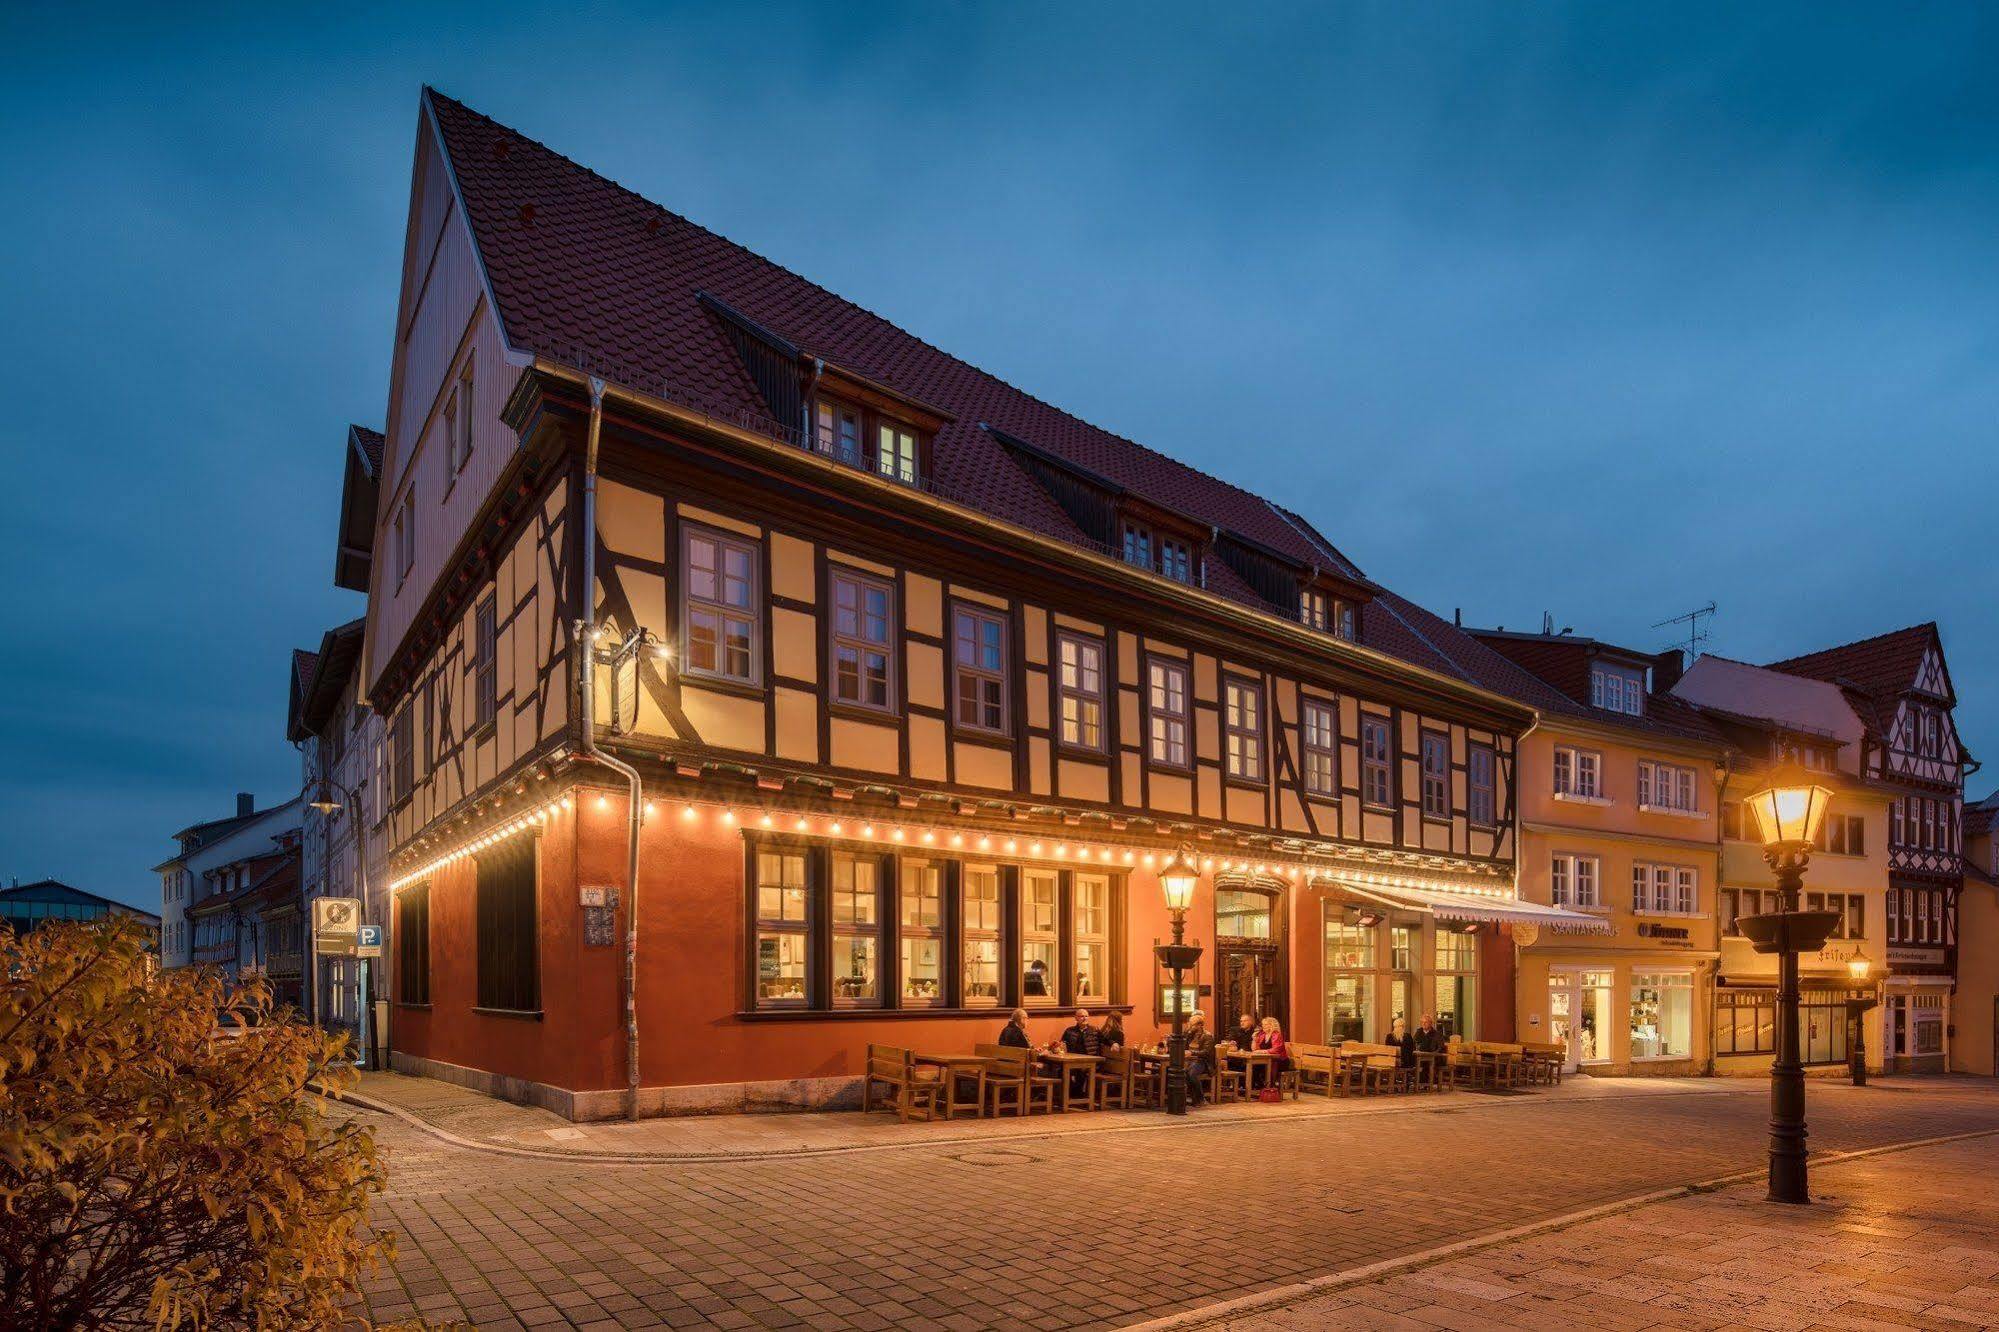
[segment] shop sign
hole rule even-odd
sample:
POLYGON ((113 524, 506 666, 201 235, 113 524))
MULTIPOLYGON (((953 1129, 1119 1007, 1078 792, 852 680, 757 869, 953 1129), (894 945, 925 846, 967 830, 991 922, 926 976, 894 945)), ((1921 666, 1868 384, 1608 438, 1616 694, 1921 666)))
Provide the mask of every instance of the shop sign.
POLYGON ((1691 947, 1690 931, 1685 927, 1665 925, 1651 922, 1641 922, 1637 927, 1637 934, 1642 937, 1686 947, 1691 947))
POLYGON ((1890 946, 1887 950, 1887 960, 1892 966, 1941 967, 1945 960, 1945 951, 1941 948, 1907 947, 1890 946))

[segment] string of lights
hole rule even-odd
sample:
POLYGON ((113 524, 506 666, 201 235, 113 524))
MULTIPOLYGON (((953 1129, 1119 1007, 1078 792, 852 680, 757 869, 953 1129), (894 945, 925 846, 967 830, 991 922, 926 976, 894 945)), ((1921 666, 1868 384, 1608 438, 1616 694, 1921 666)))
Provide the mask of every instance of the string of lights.
MULTIPOLYGON (((1320 877, 1371 886, 1412 888, 1500 900, 1514 900, 1514 887, 1494 872, 1492 885, 1342 863, 1337 849, 1315 860, 1281 856, 1187 854, 1104 839, 979 831, 894 818, 858 817, 766 809, 731 801, 672 801, 678 812, 668 816, 691 826, 710 816, 723 829, 747 829, 847 843, 929 848, 1059 864, 1164 870, 1184 861, 1202 871, 1309 882, 1320 877)), ((509 816, 455 848, 392 878, 391 891, 425 880, 441 869, 522 834, 535 831, 574 808, 575 796, 565 795, 509 816)), ((602 792, 584 796, 600 812, 612 808, 612 796, 602 792)), ((646 801, 643 818, 648 825, 662 816, 661 801, 646 801)))

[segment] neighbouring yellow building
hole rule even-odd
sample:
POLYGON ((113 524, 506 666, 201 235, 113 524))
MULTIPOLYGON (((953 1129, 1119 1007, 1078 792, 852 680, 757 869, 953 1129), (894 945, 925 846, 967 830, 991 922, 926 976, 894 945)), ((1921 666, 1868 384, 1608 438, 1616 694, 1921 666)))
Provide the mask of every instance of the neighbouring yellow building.
POLYGON ((1718 784, 1727 770, 1730 742, 1698 709, 1664 692, 1680 676, 1680 653, 1645 654, 1569 634, 1490 631, 1472 632, 1527 673, 1518 693, 1540 711, 1540 722, 1521 742, 1519 890, 1523 898, 1591 916, 1592 926, 1515 927, 1517 1038, 1565 1045, 1570 1069, 1602 1074, 1694 1074, 1710 1067, 1710 1018, 1717 961, 1718 784))

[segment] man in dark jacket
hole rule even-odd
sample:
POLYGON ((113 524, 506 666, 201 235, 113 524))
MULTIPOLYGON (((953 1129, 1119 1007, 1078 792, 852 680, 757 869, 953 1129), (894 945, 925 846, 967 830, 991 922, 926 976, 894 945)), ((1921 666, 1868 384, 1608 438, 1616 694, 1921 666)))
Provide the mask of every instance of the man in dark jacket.
POLYGON ((1414 1050, 1433 1054, 1445 1050, 1448 1044, 1445 1034, 1437 1026, 1433 1015, 1425 1013, 1421 1018, 1413 1037, 1414 1050))
POLYGON ((1016 1008, 1008 1023, 1001 1033, 997 1042, 1000 1046, 1027 1049, 1033 1048, 1026 1027, 1028 1015, 1025 1009, 1016 1008))
POLYGON ((1196 1009, 1191 1015, 1184 1033, 1186 1049, 1185 1055, 1189 1106, 1199 1106, 1204 1100, 1202 1079, 1214 1070, 1216 1055, 1216 1041, 1206 1028, 1204 1013, 1196 1009))
MULTIPOLYGON (((1090 1024, 1088 1010, 1080 1007, 1075 1011, 1073 1025, 1063 1030, 1060 1040, 1063 1047, 1069 1054, 1096 1055, 1101 1053, 1100 1037, 1095 1027, 1090 1024)), ((1087 1065, 1070 1070, 1071 1095, 1088 1095, 1091 1071, 1087 1065)))

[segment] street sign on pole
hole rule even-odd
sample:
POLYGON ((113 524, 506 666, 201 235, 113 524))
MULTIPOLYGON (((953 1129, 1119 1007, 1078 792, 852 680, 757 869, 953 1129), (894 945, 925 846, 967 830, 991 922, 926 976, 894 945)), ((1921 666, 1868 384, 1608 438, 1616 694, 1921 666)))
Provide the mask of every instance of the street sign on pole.
POLYGON ((382 929, 380 925, 363 924, 358 927, 355 955, 362 959, 373 959, 382 957, 382 929))
POLYGON ((322 897, 313 899, 313 922, 314 950, 316 954, 355 957, 359 939, 361 904, 358 899, 349 897, 322 897))

